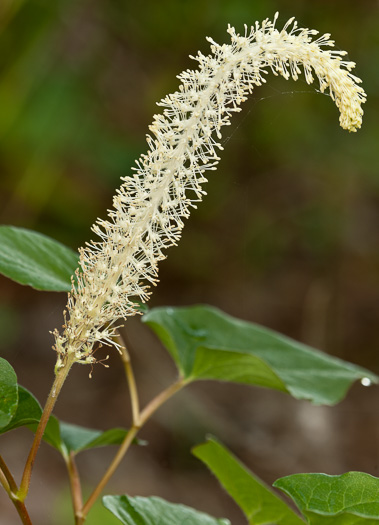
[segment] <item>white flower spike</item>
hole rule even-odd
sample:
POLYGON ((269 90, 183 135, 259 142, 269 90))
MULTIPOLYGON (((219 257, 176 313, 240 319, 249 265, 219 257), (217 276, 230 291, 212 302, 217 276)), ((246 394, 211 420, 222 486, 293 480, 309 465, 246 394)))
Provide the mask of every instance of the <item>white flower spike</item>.
POLYGON ((361 107, 366 98, 364 90, 359 86, 360 80, 351 73, 355 64, 342 59, 346 52, 327 49, 335 45, 328 34, 312 40, 317 31, 298 28, 294 19, 290 19, 281 31, 275 28, 277 13, 273 21, 267 20, 250 28, 246 26, 243 37, 229 26, 230 44, 219 45, 210 38, 211 52, 207 57, 200 53, 194 58, 198 63, 198 69, 184 71, 178 77, 182 83, 178 91, 164 98, 158 105, 163 107, 163 114, 155 115, 147 137, 148 151, 137 161, 134 175, 123 178, 123 183, 117 192, 107 220, 98 219, 91 229, 101 239, 80 250, 80 272, 69 296, 63 332, 54 331, 56 350, 58 354, 57 368, 61 367, 69 353, 79 363, 93 363, 96 344, 118 345, 114 341, 117 320, 138 313, 138 301, 145 302, 150 295, 149 284, 157 284, 158 262, 165 258, 164 250, 179 241, 184 220, 206 193, 201 186, 208 180, 203 176, 206 170, 215 170, 219 159, 217 152, 223 149, 220 143, 222 126, 229 125, 232 113, 240 111, 240 105, 255 86, 262 85, 268 70, 287 79, 297 80, 303 71, 308 85, 317 77, 320 91, 328 90, 340 112, 340 126, 350 131, 356 131, 361 125, 363 111, 361 107))

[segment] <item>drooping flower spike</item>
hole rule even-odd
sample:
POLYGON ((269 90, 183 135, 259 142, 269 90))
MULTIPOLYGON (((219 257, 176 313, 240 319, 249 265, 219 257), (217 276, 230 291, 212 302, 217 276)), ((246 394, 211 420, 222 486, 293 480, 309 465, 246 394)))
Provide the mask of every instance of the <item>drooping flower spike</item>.
POLYGON ((356 64, 342 59, 346 52, 333 50, 334 43, 328 34, 312 40, 318 31, 298 28, 294 19, 290 19, 281 31, 276 28, 277 13, 273 21, 267 20, 248 29, 241 35, 229 26, 230 44, 219 45, 210 38, 212 52, 206 56, 199 52, 195 59, 198 63, 198 69, 184 71, 178 77, 181 82, 179 90, 163 99, 158 105, 164 108, 162 114, 155 115, 147 138, 148 152, 140 157, 132 175, 125 178, 115 197, 107 220, 98 219, 91 229, 100 238, 80 250, 80 270, 70 292, 62 333, 55 329, 55 349, 58 354, 57 369, 61 366, 70 353, 78 363, 92 363, 96 360, 93 354, 99 344, 118 345, 114 341, 117 320, 138 313, 138 301, 145 302, 151 293, 149 287, 157 284, 158 262, 165 258, 165 249, 178 243, 184 220, 206 193, 203 189, 205 170, 215 170, 219 160, 218 151, 223 149, 220 143, 222 126, 229 125, 231 114, 240 111, 240 105, 255 86, 261 86, 268 70, 287 79, 297 80, 303 71, 308 85, 318 78, 320 92, 328 91, 340 112, 340 126, 350 131, 356 131, 361 125, 363 111, 361 107, 366 98, 359 79, 350 73, 356 64))

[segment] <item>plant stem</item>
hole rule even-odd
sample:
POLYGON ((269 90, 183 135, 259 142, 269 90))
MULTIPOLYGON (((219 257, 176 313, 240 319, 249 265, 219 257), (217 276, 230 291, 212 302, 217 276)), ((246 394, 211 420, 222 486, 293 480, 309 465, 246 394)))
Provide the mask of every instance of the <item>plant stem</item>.
POLYGON ((24 502, 20 501, 16 495, 18 490, 17 486, 14 479, 5 462, 0 455, 0 482, 3 486, 9 496, 17 511, 24 525, 32 525, 32 523, 26 508, 24 502))
POLYGON ((89 511, 112 476, 132 443, 136 435, 146 422, 156 410, 177 392, 184 387, 187 383, 184 379, 180 378, 159 394, 150 402, 140 414, 138 425, 134 424, 130 429, 103 477, 88 499, 83 508, 81 514, 83 521, 77 523, 80 525, 84 522, 89 511))
POLYGON ((28 493, 32 471, 37 452, 41 442, 44 432, 46 426, 59 394, 71 367, 75 361, 75 354, 69 354, 65 363, 57 372, 43 411, 34 438, 25 466, 24 471, 19 490, 17 492, 17 496, 20 501, 24 501, 28 493))
POLYGON ((139 430, 138 427, 133 426, 129 431, 124 439, 111 463, 103 477, 100 481, 97 486, 92 493, 83 507, 81 514, 81 516, 85 519, 89 511, 99 496, 105 486, 117 468, 124 456, 136 435, 139 430))
POLYGON ((80 514, 83 504, 81 487, 80 478, 75 459, 75 454, 71 451, 68 456, 64 457, 69 475, 70 484, 73 507, 75 518, 75 524, 77 525, 81 523, 81 519, 80 514))
POLYGON ((2 469, 0 467, 0 482, 7 493, 9 496, 11 492, 11 491, 7 478, 4 473, 2 469))
POLYGON ((1 455, 0 456, 0 481, 6 491, 11 498, 11 492, 16 493, 18 489, 13 477, 1 455))
POLYGON ((188 380, 182 379, 184 378, 180 378, 175 382, 173 383, 154 398, 153 398, 140 414, 140 429, 158 408, 159 408, 176 393, 188 384, 188 380))
POLYGON ((132 417, 133 425, 138 426, 139 424, 140 413, 138 393, 129 353, 124 340, 120 333, 118 335, 121 345, 121 358, 123 363, 128 384, 131 402, 132 413, 132 417))
POLYGON ((20 517, 21 521, 24 525, 32 525, 32 522, 25 505, 24 502, 20 501, 21 500, 11 498, 14 505, 20 517))
MULTIPOLYGON (((140 413, 138 393, 129 353, 124 339, 120 333, 118 333, 118 338, 121 345, 120 350, 123 364, 128 385, 131 402, 132 414, 132 426, 118 452, 120 458, 117 463, 116 468, 124 455, 135 435, 132 431, 133 428, 139 429, 139 417, 140 413)), ((86 515, 92 505, 90 502, 89 506, 82 509, 83 506, 79 474, 76 467, 74 457, 71 453, 66 463, 69 473, 71 488, 72 499, 75 515, 75 525, 82 525, 86 519, 86 515)), ((110 477, 113 473, 113 472, 110 473, 110 477)), ((97 494, 94 499, 97 499, 97 494)))

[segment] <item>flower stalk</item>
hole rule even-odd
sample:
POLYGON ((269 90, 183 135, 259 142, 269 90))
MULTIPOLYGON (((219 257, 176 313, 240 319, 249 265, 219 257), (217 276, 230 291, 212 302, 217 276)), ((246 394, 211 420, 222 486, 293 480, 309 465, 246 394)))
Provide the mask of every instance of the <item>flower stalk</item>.
POLYGON ((57 399, 73 363, 75 362, 73 354, 70 354, 67 358, 64 365, 58 369, 51 389, 43 410, 34 438, 25 466, 20 486, 17 492, 17 497, 20 501, 24 501, 28 493, 33 466, 45 429, 57 399))

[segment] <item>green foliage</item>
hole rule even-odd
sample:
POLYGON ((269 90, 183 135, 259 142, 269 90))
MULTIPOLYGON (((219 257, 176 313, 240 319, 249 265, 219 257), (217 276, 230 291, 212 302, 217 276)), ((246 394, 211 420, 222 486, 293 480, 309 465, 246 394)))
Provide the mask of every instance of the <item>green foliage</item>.
POLYGON ((27 426, 39 422, 42 412, 41 406, 33 395, 27 390, 21 386, 18 386, 18 397, 17 408, 12 418, 7 425, 0 429, 0 434, 5 433, 16 428, 23 426, 27 426))
MULTIPOLYGON (((104 446, 121 444, 127 433, 127 430, 122 428, 115 428, 104 431, 87 428, 59 421, 55 416, 50 416, 43 438, 48 443, 59 451, 63 456, 67 457, 70 452, 78 453, 85 450, 104 446)), ((42 414, 42 409, 36 398, 26 389, 18 385, 18 403, 17 400, 17 388, 16 391, 16 402, 12 406, 12 416, 8 419, 8 423, 0 429, 0 435, 18 427, 25 426, 35 431, 42 414)), ((8 371, 8 383, 12 387, 13 375, 9 370, 13 370, 5 360, 0 359, 0 379, 6 378, 6 374, 2 374, 3 370, 8 371)), ((6 389, 7 385, 6 381, 0 383, 0 396, 2 387, 6 389)), ((4 400, 12 398, 10 393, 7 398, 4 394, 4 400)), ((137 443, 144 444, 143 440, 135 441, 137 443)))
MULTIPOLYGON (((124 439, 128 431, 122 428, 114 428, 103 431, 94 429, 90 429, 83 427, 59 421, 55 416, 51 416, 45 430, 43 439, 48 443, 59 451, 66 458, 71 451, 76 454, 82 451, 110 445, 120 445, 124 439)), ((146 443, 142 440, 136 440, 133 442, 143 445, 146 443)), ((36 426, 32 426, 31 429, 35 430, 36 426)))
POLYGON ((44 235, 33 231, 11 226, 0 226, 0 273, 23 285, 28 285, 38 290, 53 291, 69 291, 71 287, 70 279, 78 265, 78 254, 60 243, 44 235))
MULTIPOLYGON (((297 474, 281 478, 274 483, 274 487, 278 488, 292 498, 310 525, 373 525, 379 523, 379 479, 367 474, 359 472, 350 472, 337 476, 332 476, 324 474, 297 474)), ((304 522, 259 479, 245 468, 231 453, 214 439, 211 439, 193 449, 193 454, 204 462, 244 512, 251 525, 274 524, 278 525, 293 524, 299 525, 304 522)))
POLYGON ((228 519, 217 519, 186 506, 167 502, 160 498, 156 497, 147 498, 143 497, 113 496, 108 495, 103 497, 103 504, 109 510, 125 525, 176 525, 180 524, 203 525, 231 525, 228 519))
POLYGON ((60 451, 64 456, 68 456, 70 452, 76 453, 93 448, 109 445, 114 445, 121 444, 127 433, 127 429, 116 428, 105 431, 90 429, 75 425, 58 421, 55 417, 51 417, 45 431, 44 440, 60 451))
POLYGON ((0 357, 0 433, 2 427, 5 427, 10 422, 16 411, 18 400, 18 393, 17 376, 11 365, 4 359, 0 357))
POLYGON ((331 476, 324 474, 297 474, 281 478, 275 482, 274 486, 282 490, 293 499, 301 511, 309 521, 310 525, 373 525, 379 523, 379 479, 362 472, 349 472, 342 475, 331 476))
POLYGON ((143 321, 151 327, 168 350, 183 376, 189 380, 212 379, 262 386, 290 393, 295 398, 309 400, 316 404, 332 405, 340 401, 354 381, 367 377, 373 382, 377 382, 377 377, 367 370, 320 352, 261 326, 234 318, 214 308, 207 306, 195 306, 183 308, 164 307, 152 309, 143 317, 143 321))
POLYGON ((250 525, 259 525, 275 523, 277 525, 300 525, 304 523, 277 495, 258 478, 244 467, 228 450, 212 438, 205 443, 197 446, 192 450, 193 454, 206 464, 232 498, 233 498, 246 516, 250 525))

